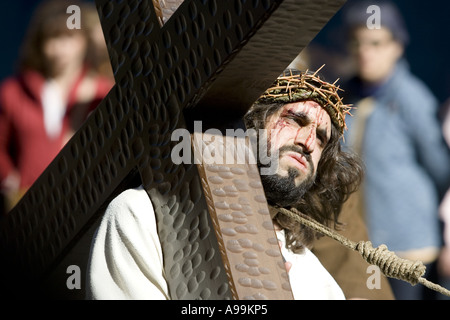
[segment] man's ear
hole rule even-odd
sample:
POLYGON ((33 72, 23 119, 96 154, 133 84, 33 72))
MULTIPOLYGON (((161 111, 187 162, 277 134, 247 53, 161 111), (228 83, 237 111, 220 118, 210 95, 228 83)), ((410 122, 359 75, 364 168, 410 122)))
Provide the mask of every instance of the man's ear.
POLYGON ((396 41, 394 42, 395 46, 395 52, 397 60, 401 58, 403 56, 404 52, 404 47, 400 42, 396 41))

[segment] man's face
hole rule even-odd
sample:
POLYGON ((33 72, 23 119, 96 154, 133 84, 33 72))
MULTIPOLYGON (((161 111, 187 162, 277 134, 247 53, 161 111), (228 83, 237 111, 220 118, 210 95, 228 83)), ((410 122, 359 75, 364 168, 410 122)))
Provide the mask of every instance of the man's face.
POLYGON ((353 38, 350 44, 352 51, 355 56, 360 77, 365 81, 374 83, 384 81, 391 73, 397 60, 400 58, 403 53, 403 48, 398 42, 394 40, 391 32, 387 28, 373 29, 369 29, 365 27, 361 27, 354 30, 353 38))
POLYGON ((285 105, 267 119, 266 127, 268 138, 268 147, 272 155, 278 153, 278 166, 275 175, 262 176, 263 184, 265 185, 266 191, 279 193, 279 197, 292 200, 298 200, 314 182, 318 164, 325 146, 331 138, 331 119, 327 112, 317 103, 313 101, 304 101, 285 105), (288 191, 292 196, 286 195, 288 191))

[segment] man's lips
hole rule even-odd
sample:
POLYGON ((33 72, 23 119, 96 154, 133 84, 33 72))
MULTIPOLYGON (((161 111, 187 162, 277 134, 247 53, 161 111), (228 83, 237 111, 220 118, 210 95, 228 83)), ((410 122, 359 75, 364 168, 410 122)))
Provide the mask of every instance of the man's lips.
POLYGON ((305 157, 298 153, 294 152, 288 152, 284 155, 294 160, 303 171, 306 171, 308 168, 308 162, 305 158, 305 157))

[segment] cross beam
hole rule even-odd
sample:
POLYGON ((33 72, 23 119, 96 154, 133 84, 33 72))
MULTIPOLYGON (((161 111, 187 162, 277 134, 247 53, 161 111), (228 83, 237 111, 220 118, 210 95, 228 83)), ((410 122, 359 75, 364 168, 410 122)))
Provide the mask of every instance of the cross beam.
MULTIPOLYGON (((172 131, 182 128, 192 129, 193 120, 201 120, 205 129, 213 127, 227 128, 238 121, 257 98, 309 42, 342 5, 344 1, 324 0, 307 1, 291 0, 185 0, 162 26, 151 0, 110 1, 96 0, 113 68, 116 84, 101 103, 11 212, 0 220, 0 247, 2 258, 0 274, 3 289, 18 297, 53 296, 58 289, 58 296, 70 296, 64 280, 54 276, 68 267, 67 262, 77 247, 83 243, 81 257, 74 258, 84 273, 93 229, 112 198, 128 187, 143 184, 154 206, 164 255, 164 264, 172 299, 242 299, 251 298, 290 299, 292 295, 280 270, 270 270, 270 275, 275 275, 273 283, 263 282, 260 275, 240 275, 240 262, 258 253, 254 249, 242 248, 248 237, 236 242, 224 229, 235 230, 237 225, 220 225, 220 217, 227 217, 227 209, 249 206, 262 214, 255 217, 254 226, 264 226, 266 231, 258 233, 252 242, 263 252, 274 253, 273 227, 265 215, 265 198, 255 176, 250 175, 257 167, 223 167, 219 170, 241 173, 246 168, 245 183, 255 186, 249 197, 234 197, 234 192, 229 192, 227 207, 214 194, 217 172, 206 166, 190 164, 175 165, 171 158, 171 151, 175 144, 171 139, 172 131)), ((282 258, 276 252, 266 263, 279 264, 282 258)), ((243 184, 231 179, 227 188, 246 188, 243 184)))

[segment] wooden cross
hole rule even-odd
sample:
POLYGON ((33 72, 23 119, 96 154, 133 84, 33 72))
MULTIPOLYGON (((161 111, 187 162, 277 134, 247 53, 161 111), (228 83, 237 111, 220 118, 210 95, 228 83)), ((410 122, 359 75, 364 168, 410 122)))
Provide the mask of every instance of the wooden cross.
POLYGON ((202 133, 193 131, 193 121, 202 121, 203 131, 209 128, 226 129, 239 122, 249 107, 320 30, 342 5, 344 1, 324 0, 209 0, 161 1, 139 0, 119 1, 97 0, 96 3, 107 43, 116 83, 107 96, 10 213, 2 218, 0 226, 0 241, 2 290, 18 297, 32 298, 36 296, 82 298, 81 291, 67 289, 68 269, 70 265, 80 267, 83 280, 92 234, 108 203, 124 189, 142 184, 149 195, 155 210, 164 257, 165 271, 172 299, 292 299, 292 294, 282 270, 283 264, 274 235, 256 165, 246 164, 216 166, 174 163, 170 153, 178 141, 172 141, 172 132, 177 129, 189 129, 193 138, 204 139, 202 133), (161 18, 169 9, 166 4, 179 6, 163 24, 161 18))

